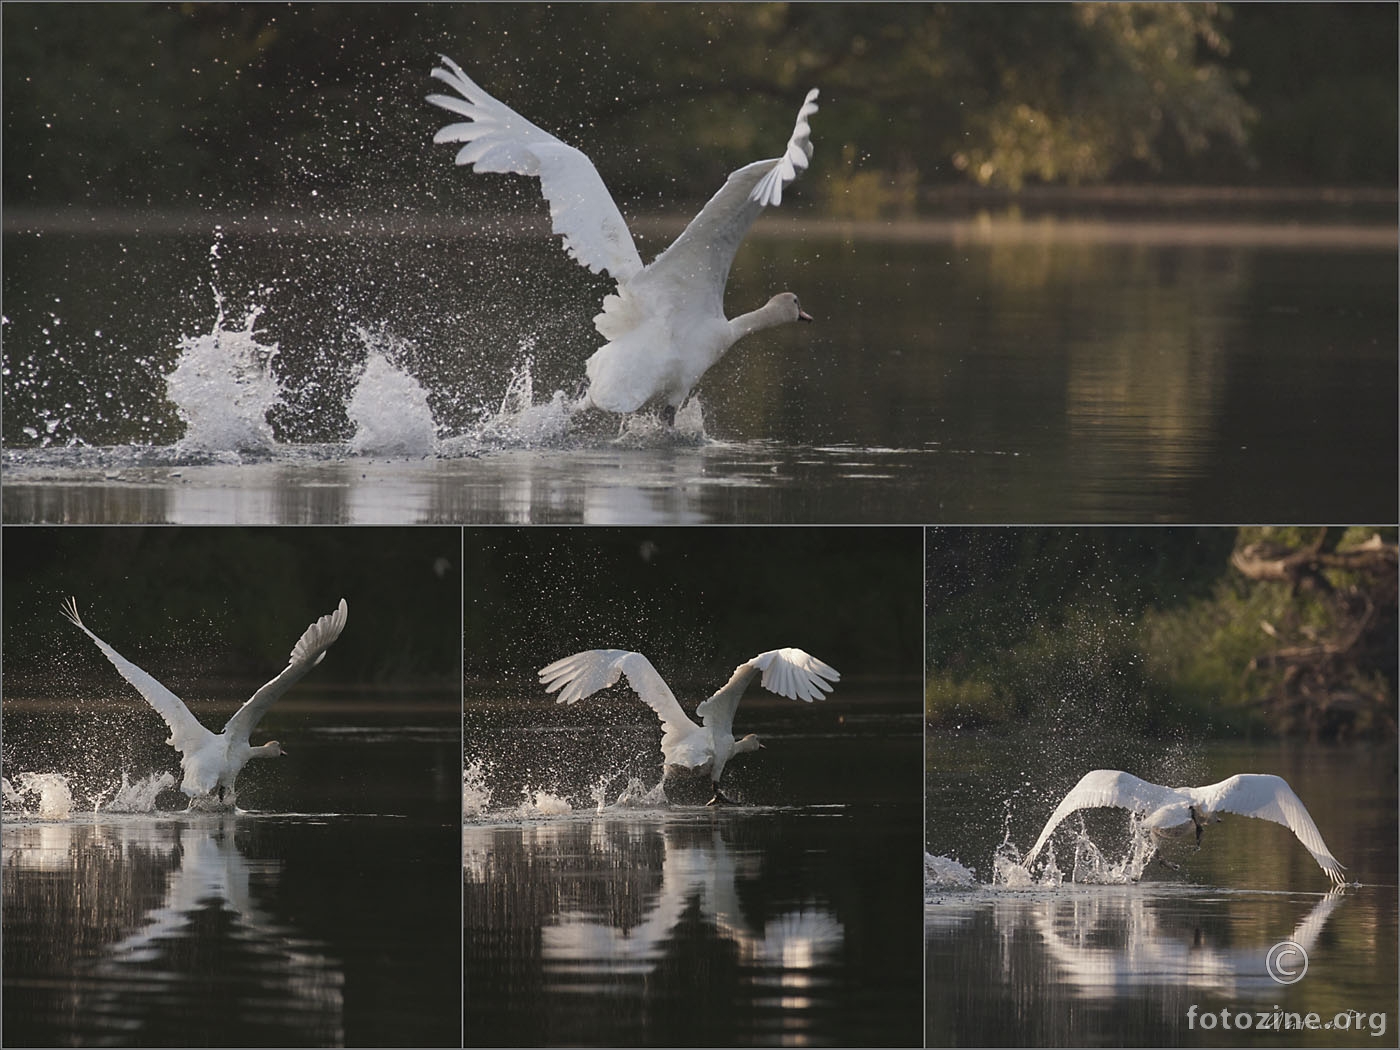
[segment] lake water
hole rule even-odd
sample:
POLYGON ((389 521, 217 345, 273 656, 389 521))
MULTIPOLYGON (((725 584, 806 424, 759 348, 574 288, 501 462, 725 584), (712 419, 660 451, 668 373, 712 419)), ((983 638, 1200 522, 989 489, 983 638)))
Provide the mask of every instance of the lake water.
POLYGON ((124 772, 132 785, 177 767, 160 725, 149 726, 151 738, 126 748, 112 731, 133 716, 107 710, 77 713, 49 703, 6 702, 4 717, 7 789, 3 831, 4 1033, 5 1045, 268 1046, 388 1045, 456 1046, 460 1037, 460 883, 453 861, 460 841, 458 708, 417 707, 411 720, 338 711, 334 718, 291 712, 286 758, 251 766, 239 780, 240 813, 221 815, 169 811, 184 802, 177 792, 148 793, 135 812, 109 812, 124 772), (34 789, 39 781, 61 776, 73 801, 65 814, 52 811, 53 794, 34 789))
POLYGON ((467 703, 463 939, 464 1029, 467 1045, 739 1046, 760 1045, 919 1045, 922 1033, 918 852, 919 798, 908 791, 919 779, 920 722, 917 707, 841 683, 850 696, 793 712, 761 702, 740 710, 744 730, 762 734, 766 750, 738 758, 725 772, 725 791, 742 804, 711 808, 656 793, 660 778, 659 727, 610 713, 532 704, 467 703))
MULTIPOLYGON (((1143 740, 1040 740, 1024 735, 934 734, 928 744, 926 835, 931 856, 945 858, 942 877, 930 879, 925 889, 927 1045, 1389 1046, 1397 1040, 1397 818, 1395 745, 1307 746, 1212 744, 1197 748, 1143 740), (1206 784, 1240 771, 1275 772, 1292 784, 1355 884, 1333 893, 1317 864, 1285 827, 1230 814, 1207 830, 1200 850, 1169 845, 1159 854, 1181 870, 1152 865, 1138 881, 1015 888, 993 880, 993 857, 1006 835, 1024 851, 1058 801, 1082 773, 1097 767, 1137 769, 1154 782, 1206 784), (1307 971, 1293 984, 1280 984, 1266 969, 1270 948, 1288 939, 1307 952, 1307 971), (1316 1031, 1259 1029, 1259 1016, 1318 1014, 1316 1031), (961 883, 946 859, 976 870, 976 879, 961 883)), ((1111 865, 1128 852, 1127 820, 1120 812, 1098 811, 1086 823, 1087 841, 1074 842, 1074 818, 1058 838, 1057 866, 1068 871, 1078 850, 1082 872, 1095 867, 1090 841, 1111 865)))
POLYGON ((541 230, 497 223, 444 237, 425 222, 380 229, 365 221, 272 224, 186 234, 125 226, 103 235, 60 233, 12 221, 5 233, 5 522, 901 522, 1389 520, 1397 503, 1395 225, 1350 224, 1345 212, 1331 220, 1272 215, 1268 221, 1117 222, 1007 216, 869 229, 777 220, 749 239, 736 261, 727 301, 736 313, 790 286, 819 322, 767 332, 740 345, 703 380, 698 406, 673 433, 646 419, 620 433, 614 420, 577 418, 567 408, 597 338, 589 322, 609 284, 575 266, 541 230), (245 354, 245 386, 270 382, 270 424, 238 414, 227 375, 190 395, 199 438, 179 445, 183 426, 165 382, 181 357, 245 354), (216 326, 213 287, 225 314, 216 326))

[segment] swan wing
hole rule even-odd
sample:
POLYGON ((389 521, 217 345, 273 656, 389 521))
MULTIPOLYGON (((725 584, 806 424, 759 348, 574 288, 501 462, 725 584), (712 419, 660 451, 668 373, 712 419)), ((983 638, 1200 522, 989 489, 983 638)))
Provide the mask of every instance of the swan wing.
MULTIPOLYGON (((780 205, 783 188, 807 167, 813 150, 808 117, 817 110, 818 89, 810 90, 801 108, 793 132, 783 156, 749 163, 733 173, 676 240, 648 266, 642 279, 648 285, 673 281, 686 285, 692 295, 703 294, 706 313, 723 317, 723 292, 736 250, 763 207, 780 205)), ((600 333, 612 339, 610 332, 615 327, 607 316, 612 297, 607 297, 604 312, 594 319, 600 333)), ((612 308, 621 310, 621 301, 612 308)))
POLYGON ((183 753, 194 752, 216 736, 198 721, 181 699, 146 672, 123 657, 94 633, 81 621, 75 599, 71 597, 62 606, 63 615, 89 637, 117 670, 145 699, 165 721, 170 730, 169 744, 183 753))
MULTIPOLYGON (((1179 807, 1181 821, 1188 820, 1190 800, 1178 791, 1148 782, 1123 771, 1101 769, 1086 773, 1057 806, 1034 844, 1022 861, 1022 866, 1028 868, 1061 822, 1079 809, 1106 807, 1124 808, 1143 816, 1179 807)), ((1168 823, 1178 822, 1169 818, 1168 823)))
POLYGON ((761 684, 768 690, 784 697, 811 702, 825 697, 840 678, 839 672, 822 661, 797 648, 783 648, 762 653, 737 667, 725 685, 697 707, 697 713, 712 730, 722 734, 732 734, 733 719, 740 699, 752 678, 761 673, 761 684))
POLYGON ((428 94, 427 101, 467 119, 441 128, 434 136, 434 143, 465 143, 456 155, 457 165, 470 165, 478 172, 515 173, 540 178, 541 190, 550 207, 553 234, 562 235, 567 253, 594 273, 605 270, 620 283, 642 271, 642 263, 627 225, 592 162, 580 151, 549 134, 485 92, 450 58, 441 56, 446 68, 433 68, 431 75, 461 95, 428 94))
POLYGON ((578 653, 554 662, 538 671, 538 675, 547 692, 560 692, 557 702, 571 704, 613 685, 624 675, 635 693, 655 711, 663 725, 686 733, 700 729, 685 713, 668 686, 646 657, 638 653, 622 650, 594 650, 578 653))
POLYGON ((262 686, 230 717, 223 730, 232 739, 240 739, 245 742, 273 702, 322 660, 330 646, 338 639, 347 622, 348 610, 346 601, 342 597, 336 610, 319 618, 305 630, 292 649, 287 666, 275 677, 262 686))
POLYGON ((1332 855, 1304 804, 1283 778, 1266 774, 1238 774, 1216 784, 1189 791, 1208 813, 1224 811, 1271 821, 1288 827, 1309 852, 1332 881, 1339 885, 1344 884, 1343 867, 1332 855))

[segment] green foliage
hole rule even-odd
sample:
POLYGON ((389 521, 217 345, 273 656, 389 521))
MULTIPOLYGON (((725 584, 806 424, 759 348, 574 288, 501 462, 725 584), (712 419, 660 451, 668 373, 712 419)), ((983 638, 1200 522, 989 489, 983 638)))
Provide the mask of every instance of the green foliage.
MULTIPOLYGON (((1265 540, 1284 552, 1308 548, 1318 536, 1318 529, 1116 529, 930 530, 928 547, 926 716, 933 724, 966 726, 995 722, 1026 722, 1052 732, 1102 723, 1117 730, 1163 733, 1184 724, 1224 731, 1319 732, 1319 724, 1352 733, 1388 734, 1395 704, 1394 607, 1394 583, 1346 570, 1327 570, 1331 590, 1292 588, 1281 581, 1248 579, 1230 565, 1231 551, 1265 540), (1262 702, 1286 694, 1292 671, 1266 657, 1292 640, 1323 641, 1352 633, 1355 611, 1387 604, 1370 630, 1378 641, 1344 652, 1328 688, 1356 693, 1358 700, 1333 721, 1308 720, 1306 706, 1262 702)), ((1328 550, 1346 551, 1371 541, 1377 530, 1360 528, 1327 533, 1328 550)), ((1380 530, 1390 543, 1395 530, 1380 530)))

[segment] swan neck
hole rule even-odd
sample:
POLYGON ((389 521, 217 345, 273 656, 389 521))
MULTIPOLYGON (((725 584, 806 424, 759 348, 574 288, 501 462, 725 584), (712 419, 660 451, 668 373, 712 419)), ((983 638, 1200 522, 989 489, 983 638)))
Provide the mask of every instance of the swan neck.
POLYGON ((788 321, 781 303, 770 303, 763 307, 738 316, 729 321, 729 325, 735 341, 755 332, 779 325, 788 321))

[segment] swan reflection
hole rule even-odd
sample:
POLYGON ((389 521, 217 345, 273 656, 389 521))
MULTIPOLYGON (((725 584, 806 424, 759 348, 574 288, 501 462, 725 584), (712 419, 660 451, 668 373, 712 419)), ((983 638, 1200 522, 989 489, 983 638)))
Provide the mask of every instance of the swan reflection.
POLYGON ((128 820, 6 825, 3 834, 7 931, 23 925, 25 941, 40 939, 59 957, 57 971, 75 975, 61 994, 73 1013, 139 1032, 147 1024, 161 1025, 161 1004, 191 982, 225 981, 241 1008, 239 1022, 283 1024, 325 1045, 342 1045, 344 976, 340 964, 317 943, 258 905, 281 877, 282 861, 246 857, 239 843, 240 817, 156 821, 145 816, 128 820))
POLYGON ((756 983, 773 986, 774 1001, 797 1009, 811 1004, 803 992, 821 982, 821 969, 836 962, 845 941, 844 925, 824 903, 807 898, 758 920, 743 905, 743 887, 765 877, 762 849, 734 845, 725 835, 735 824, 715 821, 666 823, 634 818, 622 819, 565 820, 513 827, 465 827, 464 878, 483 893, 468 894, 468 911, 476 900, 511 901, 531 914, 517 917, 517 927, 535 925, 545 970, 570 979, 560 990, 595 991, 612 977, 649 974, 691 933, 680 928, 697 918, 705 934, 732 945, 741 967, 753 971, 756 983), (541 906, 540 880, 549 886, 541 906))
POLYGON ((1168 987, 1234 998, 1279 996, 1281 985, 1267 974, 1266 956, 1272 946, 1284 940, 1295 942, 1311 957, 1332 914, 1341 903, 1346 891, 1335 888, 1302 914, 1293 898, 1279 896, 1276 905, 1253 895, 1241 895, 1238 904, 1251 910, 1262 906, 1270 918, 1282 907, 1296 913, 1291 927, 1252 917, 1241 924, 1230 920, 1236 909, 1213 895, 1208 903, 1190 895, 1149 895, 1136 890, 1099 889, 1026 899, 1016 893, 968 894, 964 902, 953 896, 926 908, 926 930, 932 938, 952 936, 977 922, 979 911, 988 914, 1002 946, 1038 944, 1040 977, 1085 998, 1115 999, 1130 990, 1168 987))

